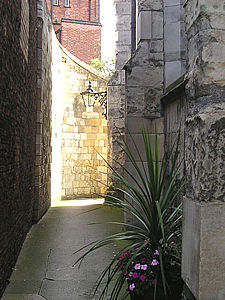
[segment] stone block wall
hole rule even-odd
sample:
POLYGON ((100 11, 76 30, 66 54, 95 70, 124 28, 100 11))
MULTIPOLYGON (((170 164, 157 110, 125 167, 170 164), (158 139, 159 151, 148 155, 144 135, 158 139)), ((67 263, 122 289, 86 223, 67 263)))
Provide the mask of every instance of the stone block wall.
MULTIPOLYGON (((126 106, 127 110, 126 123, 126 131, 128 135, 130 134, 133 136, 138 148, 141 149, 141 153, 144 153, 143 143, 142 139, 141 130, 143 126, 147 128, 149 133, 152 134, 153 140, 156 128, 159 134, 160 159, 163 155, 164 145, 164 125, 162 115, 160 98, 163 93, 163 69, 164 65, 163 56, 163 6, 161 1, 138 1, 137 28, 137 48, 132 57, 126 65, 126 106)), ((132 171, 132 164, 126 159, 126 165, 129 170, 132 171)), ((132 142, 128 138, 128 146, 132 148, 132 142)), ((144 164, 147 159, 143 156, 144 164)), ((137 157, 138 164, 142 164, 141 163, 137 157)))
POLYGON ((163 55, 163 8, 161 0, 156 3, 153 1, 139 1, 139 9, 137 19, 137 48, 134 54, 130 60, 126 65, 127 111, 127 116, 138 117, 147 117, 156 118, 161 116, 161 109, 160 98, 163 92, 163 83, 164 77, 163 70, 164 66, 163 55))
MULTIPOLYGON (((182 276, 186 284, 183 293, 183 299, 214 300, 225 300, 224 276, 225 272, 224 239, 225 234, 224 223, 224 200, 225 191, 224 172, 225 106, 224 97, 225 93, 224 50, 225 10, 223 1, 195 0, 180 1, 174 0, 168 1, 138 0, 139 9, 137 19, 137 48, 132 57, 126 65, 126 75, 125 84, 120 93, 125 99, 125 111, 126 127, 134 138, 142 152, 140 130, 141 125, 147 126, 152 134, 156 123, 161 133, 161 146, 162 151, 171 147, 180 126, 181 130, 183 156, 185 157, 184 170, 186 177, 186 188, 184 192, 183 209, 183 249, 182 276), (185 15, 183 20, 183 8, 185 15), (185 43, 185 33, 187 38, 185 43), (185 76, 180 77, 186 72, 185 76), (163 95, 164 90, 167 94, 163 95)), ((125 163, 132 172, 132 167, 128 159, 125 163)), ((112 83, 117 83, 117 77, 113 77, 112 83)), ((116 102, 112 97, 112 104, 116 102)), ((127 135, 128 144, 131 144, 127 135)))
POLYGON ((35 173, 35 197, 34 220, 39 220, 41 217, 51 205, 51 114, 52 92, 52 76, 51 72, 52 54, 52 48, 51 33, 52 29, 51 20, 45 0, 38 0, 37 5, 37 11, 38 15, 37 24, 37 34, 38 38, 37 43, 38 65, 37 80, 37 95, 36 108, 37 112, 36 119, 36 150, 35 173))
POLYGON ((115 28, 116 36, 116 47, 115 68, 117 70, 122 70, 124 66, 125 63, 130 59, 131 53, 131 30, 130 26, 131 18, 131 0, 126 0, 122 1, 118 0, 114 0, 114 4, 117 18, 116 19, 116 30, 115 28))
MULTIPOLYGON (((62 143, 61 147, 62 151, 62 199, 91 198, 100 197, 98 196, 105 193, 107 181, 107 166, 103 159, 107 159, 107 121, 102 115, 103 110, 99 103, 96 103, 94 107, 85 107, 80 95, 76 93, 71 100, 73 100, 73 105, 65 104, 64 109, 64 113, 62 129, 62 143)), ((84 81, 77 73, 77 79, 79 82, 80 91, 85 90, 88 86, 88 80, 84 81)), ((91 84, 97 88, 97 81, 93 79, 91 84)))
POLYGON ((184 21, 183 0, 164 0, 164 58, 165 68, 164 72, 165 82, 164 84, 166 89, 175 81, 179 78, 186 73, 186 35, 184 25, 184 21))
POLYGON ((124 136, 125 132, 126 104, 125 92, 125 70, 122 69, 131 56, 131 26, 130 28, 131 20, 131 0, 120 1, 118 0, 114 0, 114 4, 116 13, 116 26, 115 30, 117 38, 116 41, 115 72, 111 78, 108 84, 108 104, 109 140, 108 160, 109 160, 114 168, 121 172, 123 172, 117 163, 123 164, 125 160, 125 156, 119 145, 122 141, 122 137, 124 136))
POLYGON ((6 281, 9 277, 16 260, 25 237, 32 224, 33 220, 35 169, 36 102, 37 70, 36 43, 36 1, 20 0, 16 1, 6 0, 0 2, 0 15, 1 19, 0 26, 0 58, 1 62, 0 83, 0 176, 0 282, 0 298, 6 285, 6 281))
POLYGON ((70 199, 74 199, 82 197, 95 197, 99 194, 104 192, 107 181, 107 175, 100 172, 107 173, 107 168, 102 157, 107 158, 108 134, 108 125, 106 119, 102 116, 103 108, 96 102, 95 107, 85 107, 84 103, 80 94, 87 89, 90 80, 93 88, 97 91, 105 91, 107 80, 96 71, 66 51, 57 41, 54 36, 53 45, 53 55, 54 59, 53 68, 54 72, 53 81, 53 138, 52 142, 53 148, 53 175, 52 182, 54 183, 53 192, 53 200, 70 199))

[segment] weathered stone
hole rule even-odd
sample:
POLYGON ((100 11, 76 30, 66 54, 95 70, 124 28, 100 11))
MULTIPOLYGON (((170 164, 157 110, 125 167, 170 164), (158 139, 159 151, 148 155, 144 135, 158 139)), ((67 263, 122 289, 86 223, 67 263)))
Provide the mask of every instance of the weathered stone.
POLYGON ((156 1, 148 0, 139 0, 139 5, 142 10, 162 10, 162 0, 154 0, 156 1))
POLYGON ((150 21, 151 19, 151 11, 142 11, 138 14, 137 21, 137 43, 141 42, 140 41, 140 40, 147 39, 151 39, 152 35, 152 25, 150 21))
POLYGON ((198 300, 210 300, 212 299, 223 300, 225 296, 225 289, 224 285, 225 263, 224 240, 225 230, 224 222, 225 214, 225 204, 220 202, 200 203, 184 197, 183 208, 184 213, 183 218, 184 229, 183 234, 183 247, 182 276, 187 285, 198 300))

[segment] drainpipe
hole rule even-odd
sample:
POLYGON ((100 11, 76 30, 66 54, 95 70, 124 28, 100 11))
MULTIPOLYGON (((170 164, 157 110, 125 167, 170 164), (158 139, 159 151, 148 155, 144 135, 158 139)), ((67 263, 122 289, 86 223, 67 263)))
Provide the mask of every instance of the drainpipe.
POLYGON ((100 24, 100 0, 98 0, 98 21, 100 24))
POLYGON ((51 9, 50 13, 51 17, 51 21, 53 24, 53 0, 51 0, 51 6, 50 11, 51 9))
POLYGON ((131 7, 131 54, 133 54, 133 53, 136 49, 136 0, 132 0, 131 7))

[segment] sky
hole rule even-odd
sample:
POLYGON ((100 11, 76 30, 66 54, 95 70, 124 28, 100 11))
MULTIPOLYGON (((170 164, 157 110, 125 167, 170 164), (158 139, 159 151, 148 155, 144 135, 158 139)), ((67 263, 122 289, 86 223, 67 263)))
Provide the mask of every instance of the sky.
POLYGON ((115 9, 113 4, 113 0, 101 0, 101 5, 100 20, 102 24, 102 39, 101 43, 102 47, 102 60, 104 60, 108 58, 114 58, 115 54, 115 9))

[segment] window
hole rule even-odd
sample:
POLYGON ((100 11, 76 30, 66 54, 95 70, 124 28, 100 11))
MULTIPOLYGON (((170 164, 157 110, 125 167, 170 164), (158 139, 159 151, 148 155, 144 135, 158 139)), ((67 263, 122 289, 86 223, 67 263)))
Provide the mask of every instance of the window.
POLYGON ((58 0, 53 0, 53 5, 57 5, 58 6, 59 5, 58 0))
POLYGON ((65 4, 64 5, 65 7, 69 7, 70 5, 69 0, 65 0, 65 4))
POLYGON ((89 0, 89 21, 91 21, 91 0, 89 0))

